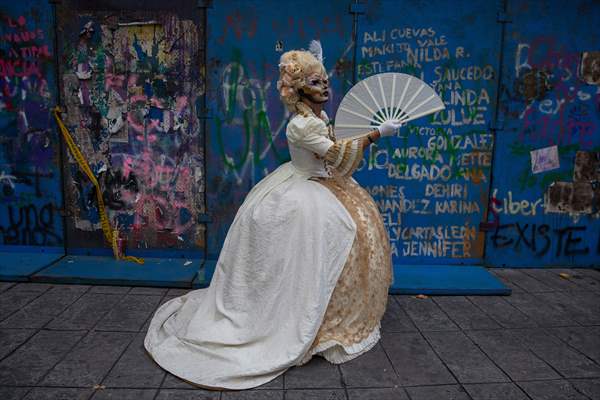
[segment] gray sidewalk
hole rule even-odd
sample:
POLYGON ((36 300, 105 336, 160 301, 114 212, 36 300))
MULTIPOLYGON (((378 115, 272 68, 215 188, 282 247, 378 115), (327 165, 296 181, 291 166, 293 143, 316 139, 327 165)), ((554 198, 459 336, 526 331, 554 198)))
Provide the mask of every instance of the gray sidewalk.
POLYGON ((154 288, 0 283, 0 400, 94 399, 139 400, 261 399, 314 400, 320 399, 503 400, 519 399, 552 400, 600 399, 600 272, 589 270, 491 270, 513 288, 511 297, 436 297, 391 296, 383 325, 382 341, 372 351, 346 364, 334 367, 318 357, 305 366, 291 369, 283 376, 260 388, 238 392, 212 392, 194 388, 160 369, 144 352, 142 344, 149 319, 159 304, 187 291, 154 288), (560 271, 569 275, 560 278, 560 271))

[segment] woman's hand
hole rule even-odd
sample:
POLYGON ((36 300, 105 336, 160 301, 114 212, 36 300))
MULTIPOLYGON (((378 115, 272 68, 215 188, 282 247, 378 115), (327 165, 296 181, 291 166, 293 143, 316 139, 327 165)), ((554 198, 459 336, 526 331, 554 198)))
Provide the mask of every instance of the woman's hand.
POLYGON ((380 133, 382 137, 391 136, 395 134, 397 129, 398 129, 404 125, 404 122, 399 121, 401 120, 395 119, 397 120, 390 120, 386 121, 380 125, 377 129, 380 133))
POLYGON ((365 137, 369 140, 363 142, 362 147, 363 149, 367 147, 382 137, 391 136, 395 134, 398 129, 405 125, 405 123, 398 119, 386 121, 380 125, 365 137))

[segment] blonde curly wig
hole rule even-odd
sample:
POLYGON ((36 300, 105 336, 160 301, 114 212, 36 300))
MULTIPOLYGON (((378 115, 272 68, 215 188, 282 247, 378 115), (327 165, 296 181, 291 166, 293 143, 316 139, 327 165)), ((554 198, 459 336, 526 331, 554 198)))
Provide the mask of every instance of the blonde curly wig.
POLYGON ((309 107, 300 101, 300 97, 298 91, 304 87, 306 83, 306 78, 313 73, 318 73, 327 74, 323 65, 313 54, 308 51, 300 50, 292 50, 282 54, 279 65, 280 77, 277 83, 277 88, 280 94, 280 98, 290 112, 306 115, 311 112, 309 107))

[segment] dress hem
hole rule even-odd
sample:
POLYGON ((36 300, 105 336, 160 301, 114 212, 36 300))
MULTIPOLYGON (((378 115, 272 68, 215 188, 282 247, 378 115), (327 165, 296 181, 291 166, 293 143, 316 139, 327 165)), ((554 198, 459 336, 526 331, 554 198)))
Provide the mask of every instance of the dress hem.
POLYGON ((302 360, 298 365, 299 366, 307 363, 315 355, 320 355, 333 364, 341 364, 351 360, 367 352, 375 346, 380 339, 380 322, 369 335, 369 336, 360 342, 349 346, 345 346, 336 340, 329 340, 319 345, 310 351, 302 360))

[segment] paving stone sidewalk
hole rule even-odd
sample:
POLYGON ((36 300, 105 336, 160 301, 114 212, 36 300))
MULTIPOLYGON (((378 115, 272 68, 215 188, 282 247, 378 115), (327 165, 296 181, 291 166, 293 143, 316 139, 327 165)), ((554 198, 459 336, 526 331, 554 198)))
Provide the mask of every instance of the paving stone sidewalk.
POLYGON ((214 392, 197 389, 160 369, 145 353, 142 343, 151 315, 160 304, 187 291, 178 289, 143 288, 0 282, 0 400, 92 399, 97 400, 198 400, 202 399, 319 400, 357 399, 432 400, 569 400, 600 399, 600 271, 578 269, 498 269, 490 270, 514 290, 510 297, 437 296, 422 298, 411 296, 390 296, 388 308, 382 324, 382 340, 373 350, 353 361, 335 367, 318 357, 305 366, 291 369, 278 379, 254 390, 214 392))

